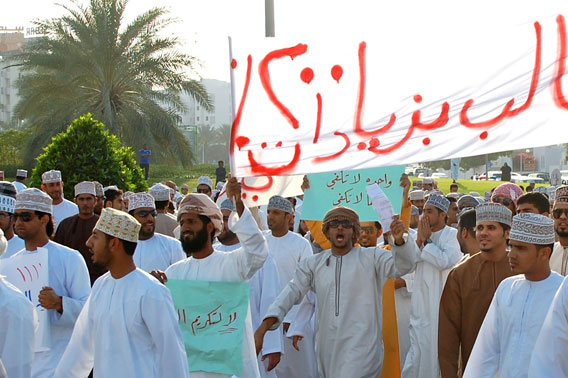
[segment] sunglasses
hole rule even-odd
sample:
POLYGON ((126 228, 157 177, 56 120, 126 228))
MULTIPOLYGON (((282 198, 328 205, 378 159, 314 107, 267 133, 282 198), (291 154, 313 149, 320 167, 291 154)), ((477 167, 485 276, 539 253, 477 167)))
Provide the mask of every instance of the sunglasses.
POLYGON ((23 222, 27 222, 31 221, 31 220, 35 214, 30 212, 24 212, 22 213, 17 213, 13 214, 14 218, 17 221, 19 217, 23 222))
POLYGON ((552 213, 553 213, 553 217, 556 219, 559 219, 562 215, 563 213, 567 218, 568 216, 568 208, 564 208, 566 209, 554 209, 552 213))
POLYGON ((157 216, 157 212, 154 210, 142 210, 138 212, 137 211, 136 215, 142 218, 144 218, 148 215, 152 215, 150 216, 155 217, 157 216))
POLYGON ((353 222, 346 220, 333 220, 329 222, 329 227, 332 228, 336 228, 340 226, 340 225, 344 228, 353 228, 353 222))
POLYGON ((513 201, 507 198, 503 197, 496 197, 491 201, 494 203, 500 203, 507 207, 513 203, 513 201))
POLYGON ((211 190, 207 189, 197 189, 197 193, 206 194, 210 194, 211 192, 211 190))

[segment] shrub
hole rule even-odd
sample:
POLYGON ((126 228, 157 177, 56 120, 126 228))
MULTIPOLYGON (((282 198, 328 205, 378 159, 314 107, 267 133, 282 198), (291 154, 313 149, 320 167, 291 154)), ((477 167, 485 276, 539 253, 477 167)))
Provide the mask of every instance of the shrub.
POLYGON ((64 192, 66 198, 74 198, 74 185, 82 181, 99 181, 103 186, 114 185, 126 191, 147 191, 147 184, 144 178, 142 169, 138 166, 134 151, 129 147, 124 146, 115 135, 111 135, 103 124, 93 119, 91 114, 86 114, 74 120, 67 130, 53 137, 51 143, 44 149, 44 153, 39 156, 29 182, 31 186, 39 187, 41 183, 41 173, 53 169, 60 170, 65 183, 64 192))

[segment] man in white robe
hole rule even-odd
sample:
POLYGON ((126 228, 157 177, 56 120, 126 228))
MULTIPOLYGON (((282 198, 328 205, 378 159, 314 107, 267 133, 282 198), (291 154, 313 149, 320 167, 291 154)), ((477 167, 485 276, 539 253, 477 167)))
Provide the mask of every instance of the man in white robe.
POLYGON ((54 377, 63 378, 85 378, 93 368, 94 377, 109 378, 117 377, 126 378, 189 377, 189 369, 183 341, 172 299, 168 289, 152 276, 135 267, 132 255, 135 251, 140 225, 132 216, 116 209, 106 208, 102 212, 90 238, 86 242, 92 253, 93 262, 110 270, 96 281, 91 294, 78 319, 68 346, 57 368, 54 377))
POLYGON ((78 206, 74 203, 64 198, 63 191, 64 182, 62 180, 62 176, 60 170, 51 170, 43 173, 42 176, 42 182, 41 189, 49 195, 52 199, 52 206, 53 220, 55 224, 55 230, 57 230, 58 225, 65 218, 78 214, 79 212, 78 206))
MULTIPOLYGON (((219 235, 223 229, 223 219, 221 211, 208 195, 200 193, 190 193, 181 201, 177 216, 180 224, 181 240, 184 250, 189 257, 170 266, 165 273, 157 271, 151 273, 163 282, 169 279, 232 282, 248 281, 263 265, 268 255, 268 248, 265 240, 249 210, 245 206, 241 199, 241 186, 235 178, 231 178, 227 184, 227 196, 236 203, 236 212, 232 213, 228 221, 230 229, 237 234, 238 238, 242 245, 241 249, 228 253, 215 250, 212 245, 214 237, 219 235)), ((239 378, 260 378, 257 358, 255 353, 251 319, 251 312, 249 307, 244 325, 242 349, 242 373, 239 378)), ((202 371, 191 371, 192 378, 214 378, 229 377, 229 375, 202 371)))
POLYGON ((157 233, 163 234, 171 237, 175 237, 174 230, 178 225, 176 217, 168 212, 171 196, 171 188, 163 184, 159 183, 152 186, 149 190, 149 194, 154 198, 155 204, 155 211, 158 213, 155 217, 155 229, 157 233))
POLYGON ((559 240, 555 244, 550 260, 550 268, 565 277, 568 272, 568 185, 564 185, 557 188, 555 192, 552 216, 555 222, 555 231, 559 240))
POLYGON ((180 241, 169 236, 155 232, 156 222, 156 212, 154 199, 150 194, 144 193, 137 193, 129 196, 129 212, 141 225, 138 242, 134 256, 134 261, 137 267, 144 271, 149 272, 156 270, 165 271, 169 266, 178 261, 185 259, 186 255, 183 250, 180 241))
POLYGON ((15 186, 9 182, 4 181, 0 181, 0 230, 2 230, 7 241, 7 248, 4 254, 0 255, 0 259, 8 258, 25 248, 25 243, 19 236, 15 235, 13 228, 15 221, 13 214, 15 206, 17 192, 15 186))
MULTIPOLYGON (((249 281, 250 289, 250 305, 253 329, 256 329, 260 324, 269 306, 274 300, 280 292, 280 288, 278 276, 278 271, 272 257, 269 255, 263 265, 253 276, 249 281)), ((259 368, 261 377, 266 378, 277 378, 275 367, 279 363, 283 349, 281 333, 277 330, 266 333, 263 349, 259 356, 259 368)), ((229 229, 228 222, 233 209, 230 199, 226 199, 219 205, 223 216, 223 232, 216 237, 219 242, 213 245, 214 249, 223 252, 232 252, 242 247, 236 234, 229 229)))
POLYGON ((293 305, 298 304, 309 290, 313 290, 317 298, 317 308, 319 329, 316 338, 318 373, 321 378, 339 377, 379 377, 383 361, 382 326, 382 291, 387 278, 399 277, 411 271, 415 265, 418 249, 414 240, 405 233, 402 221, 395 219, 391 225, 391 252, 375 248, 352 247, 359 237, 360 230, 358 214, 352 210, 340 206, 329 211, 323 221, 322 230, 331 243, 332 248, 300 261, 292 279, 270 307, 265 318, 255 334, 257 352, 262 346, 263 337, 266 332, 277 328, 293 305))
MULTIPOLYGON (((264 235, 267 241, 270 255, 274 260, 277 268, 280 282, 280 293, 291 279, 299 262, 313 254, 310 243, 300 235, 289 231, 289 225, 293 220, 293 206, 289 200, 276 194, 270 198, 267 207, 267 219, 269 230, 264 231, 264 235)), ((284 351, 282 359, 276 368, 277 376, 291 378, 302 378, 315 377, 317 373, 317 365, 313 345, 307 344, 299 351, 294 348, 292 339, 284 337, 284 351)), ((281 332, 285 335, 296 314, 298 306, 293 306, 284 319, 281 332)))
MULTIPOLYGON (((36 321, 33 306, 29 299, 25 297, 23 293, 0 276, 0 361, 4 361, 4 367, 9 378, 30 378, 32 362, 34 354, 34 336, 36 321)), ((0 231, 0 257, 5 251, 7 246, 7 242, 3 235, 1 228, 0 231)))
POLYGON ((457 238, 457 230, 446 225, 446 215, 450 204, 448 199, 441 195, 432 193, 424 206, 423 215, 419 224, 416 243, 420 249, 414 277, 411 300, 410 327, 409 331, 410 339, 410 348, 407 354, 402 373, 402 378, 427 378, 439 376, 438 350, 438 315, 440 299, 449 270, 463 258, 457 238))
POLYGON ((51 197, 37 188, 30 188, 19 192, 16 197, 15 216, 16 220, 15 231, 25 242, 25 248, 11 258, 16 258, 21 254, 35 254, 42 248, 46 249, 48 254, 48 282, 49 286, 42 289, 39 295, 39 302, 41 306, 48 310, 49 330, 51 341, 49 350, 35 352, 31 375, 35 378, 52 377, 55 369, 70 339, 75 322, 90 292, 90 283, 89 276, 85 261, 79 252, 49 240, 48 236, 53 233, 51 197))
POLYGON ((16 174, 16 180, 12 182, 16 188, 18 192, 27 188, 25 184, 27 179, 27 170, 21 169, 17 169, 16 174))
POLYGON ((566 359, 566 352, 568 349, 568 282, 565 277, 563 282, 555 295, 536 342, 531 359, 529 367, 528 378, 547 378, 568 377, 568 359, 566 359))
MULTIPOLYGON (((550 270, 549 261, 555 237, 553 220, 540 214, 525 213, 514 216, 509 238, 510 251, 508 257, 512 272, 520 274, 504 279, 498 287, 478 335, 464 373, 464 378, 491 377, 495 376, 517 378, 527 377, 531 358, 536 341, 555 294, 562 282, 562 276, 550 270)), ((546 352, 552 353, 549 345, 546 352)))

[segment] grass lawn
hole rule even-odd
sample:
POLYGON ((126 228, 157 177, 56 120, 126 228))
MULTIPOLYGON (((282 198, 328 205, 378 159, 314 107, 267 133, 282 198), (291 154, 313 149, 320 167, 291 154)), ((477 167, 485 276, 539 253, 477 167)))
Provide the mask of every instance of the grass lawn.
MULTIPOLYGON (((494 188, 505 182, 501 181, 485 181, 463 180, 457 180, 458 188, 458 192, 463 193, 468 193, 472 191, 478 192, 482 198, 485 192, 490 192, 494 188)), ((437 180, 438 184, 438 188, 445 193, 449 193, 450 184, 454 181, 450 178, 441 178, 437 180)), ((548 184, 537 184, 536 187, 544 186, 548 186, 548 184)), ((524 187, 528 186, 527 182, 519 184, 524 187)), ((411 183, 415 178, 410 177, 411 183)))

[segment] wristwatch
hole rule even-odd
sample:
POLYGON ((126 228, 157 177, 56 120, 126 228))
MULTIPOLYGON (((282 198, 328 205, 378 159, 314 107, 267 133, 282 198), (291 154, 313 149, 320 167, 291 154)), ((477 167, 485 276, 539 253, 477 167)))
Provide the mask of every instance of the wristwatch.
POLYGON ((430 243, 432 243, 432 240, 429 238, 427 239, 423 242, 423 246, 425 246, 430 243))

